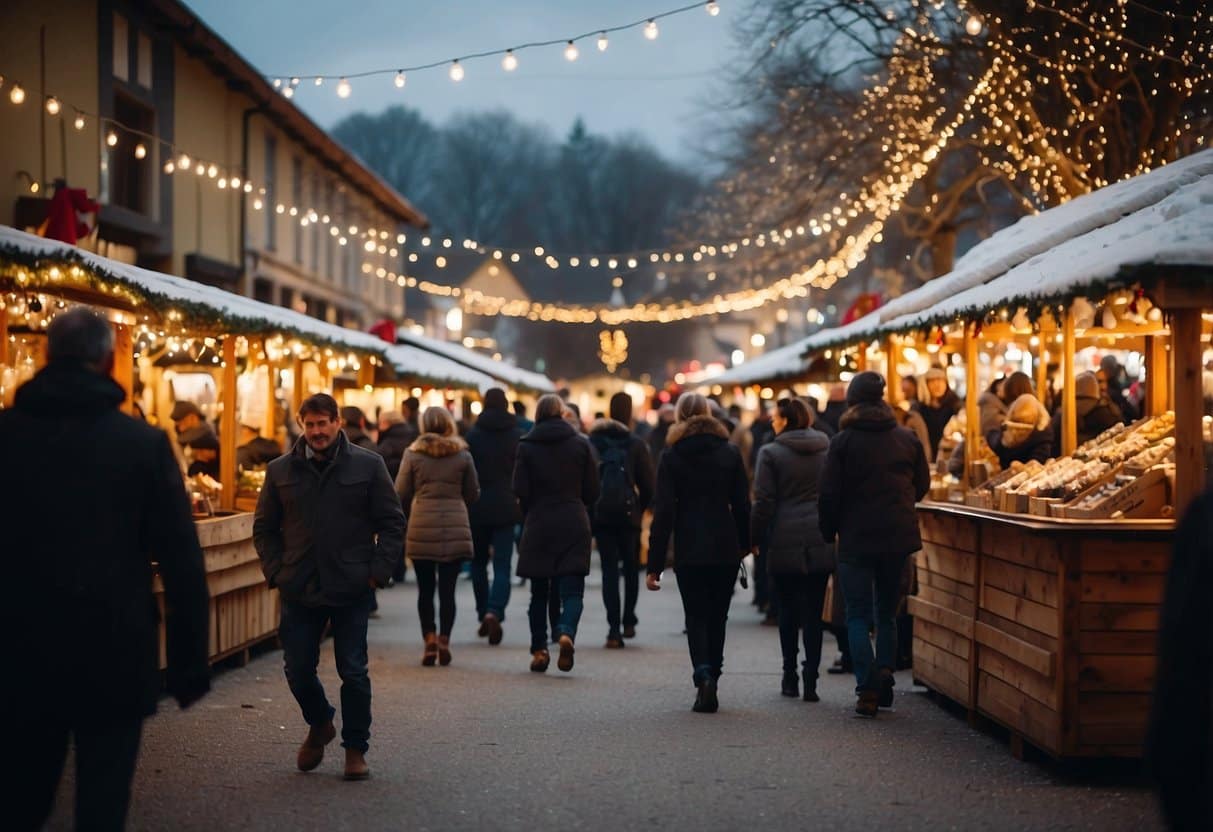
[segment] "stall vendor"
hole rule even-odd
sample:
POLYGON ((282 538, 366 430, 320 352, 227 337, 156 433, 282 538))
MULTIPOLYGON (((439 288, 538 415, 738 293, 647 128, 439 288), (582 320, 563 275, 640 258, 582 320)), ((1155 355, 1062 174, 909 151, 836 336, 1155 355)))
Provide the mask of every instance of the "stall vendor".
POLYGON ((246 424, 240 424, 240 443, 237 449, 237 464, 242 469, 249 469, 259 465, 264 465, 282 455, 282 450, 279 444, 274 440, 260 436, 256 428, 246 424))
POLYGON ((207 427, 195 427, 179 436, 183 446, 190 451, 190 462, 187 472, 188 477, 192 477, 198 474, 205 474, 216 480, 220 479, 220 465, 219 458, 220 448, 218 439, 214 432, 207 427))

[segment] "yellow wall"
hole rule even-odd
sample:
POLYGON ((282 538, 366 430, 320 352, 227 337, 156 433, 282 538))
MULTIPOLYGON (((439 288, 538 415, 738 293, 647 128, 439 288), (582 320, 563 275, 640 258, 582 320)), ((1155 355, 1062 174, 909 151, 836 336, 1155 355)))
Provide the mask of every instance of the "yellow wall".
POLYGON ((0 4, 0 72, 5 78, 0 94, 0 223, 12 225, 16 198, 31 193, 24 178, 18 181, 18 171, 25 170, 36 179, 48 183, 64 175, 73 187, 84 187, 93 196, 98 190, 100 138, 95 120, 88 117, 84 131, 74 130, 71 104, 95 113, 98 108, 98 40, 96 3, 88 0, 49 3, 44 0, 3 0, 0 4), (46 91, 40 90, 39 30, 46 26, 46 91), (64 106, 58 117, 46 115, 43 105, 46 94, 54 94, 64 106), (26 90, 25 103, 19 106, 13 105, 8 96, 15 81, 26 90), (42 170, 40 124, 46 120, 46 170, 42 170), (62 161, 61 123, 66 135, 67 167, 65 172, 62 161))

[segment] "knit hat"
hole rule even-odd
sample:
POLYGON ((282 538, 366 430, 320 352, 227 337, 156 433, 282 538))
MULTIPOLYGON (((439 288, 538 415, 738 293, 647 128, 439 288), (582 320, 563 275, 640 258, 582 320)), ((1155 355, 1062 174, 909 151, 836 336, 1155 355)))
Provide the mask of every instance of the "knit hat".
POLYGON ((1098 399, 1100 394, 1098 379, 1094 373, 1087 371, 1078 375, 1075 380, 1075 384, 1076 398, 1083 398, 1098 399))
POLYGON ((506 396, 505 391, 500 388, 494 387, 486 391, 483 400, 484 409, 489 410, 506 410, 508 406, 508 402, 506 396))
POLYGON ((180 421, 190 414, 197 415, 200 419, 204 417, 199 407, 191 401, 179 400, 174 403, 170 416, 170 419, 175 422, 180 421))
POLYGON ((925 380, 929 381, 938 379, 946 381, 947 377, 945 371, 939 367, 932 367, 925 373, 925 380))
POLYGON ((885 382, 882 376, 877 373, 869 371, 865 371, 854 375, 847 389, 846 396, 847 405, 852 407, 857 405, 875 403, 883 400, 885 387, 885 382))

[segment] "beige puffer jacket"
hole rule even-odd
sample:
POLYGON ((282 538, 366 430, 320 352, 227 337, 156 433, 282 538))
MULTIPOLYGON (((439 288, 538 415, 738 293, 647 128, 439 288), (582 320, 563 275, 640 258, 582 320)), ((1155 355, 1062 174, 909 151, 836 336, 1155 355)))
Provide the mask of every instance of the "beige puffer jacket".
POLYGON ((463 439, 426 433, 413 442, 404 454, 396 481, 396 489, 407 517, 405 554, 413 560, 455 561, 470 558, 473 550, 467 507, 479 499, 480 488, 473 460, 463 439))

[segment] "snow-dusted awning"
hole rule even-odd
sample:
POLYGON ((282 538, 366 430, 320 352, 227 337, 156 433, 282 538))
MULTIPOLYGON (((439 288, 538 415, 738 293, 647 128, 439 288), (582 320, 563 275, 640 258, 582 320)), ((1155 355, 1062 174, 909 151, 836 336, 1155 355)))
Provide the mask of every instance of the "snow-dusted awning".
POLYGON ((464 389, 475 389, 481 392, 498 385, 497 379, 441 355, 414 346, 403 344, 389 345, 385 343, 387 363, 399 377, 464 389))
POLYGON ((876 311, 860 319, 840 327, 825 329, 785 346, 764 354, 711 378, 705 379, 703 383, 742 386, 764 382, 770 382, 797 378, 807 372, 812 355, 834 344, 851 343, 864 339, 855 336, 879 326, 879 317, 876 311))
MULTIPOLYGON (((443 341, 414 333, 407 328, 402 327, 397 330, 397 343, 407 345, 442 356, 454 362, 491 377, 499 382, 518 390, 536 393, 554 392, 555 386, 545 375, 519 368, 514 365, 478 353, 459 344, 443 341)), ((500 386, 496 383, 488 386, 500 386)))

